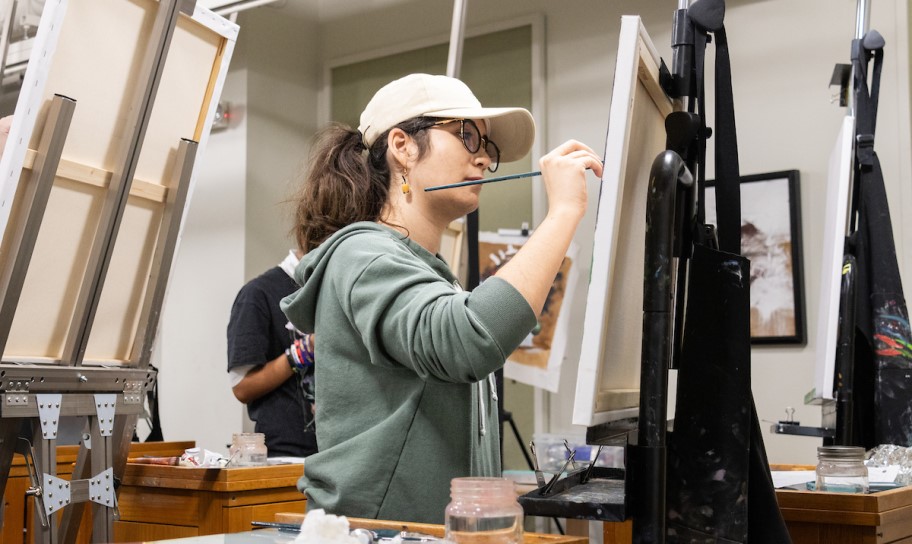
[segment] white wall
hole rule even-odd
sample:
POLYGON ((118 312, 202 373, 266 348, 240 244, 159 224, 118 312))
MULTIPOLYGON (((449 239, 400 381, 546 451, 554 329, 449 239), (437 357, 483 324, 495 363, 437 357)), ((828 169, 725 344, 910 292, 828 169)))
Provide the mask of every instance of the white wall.
MULTIPOLYGON (((820 203, 829 153, 843 110, 830 104, 829 79, 834 63, 847 61, 855 24, 855 0, 729 0, 726 20, 731 46, 741 169, 746 174, 792 169, 801 171, 802 206, 808 346, 800 347, 768 347, 753 349, 753 387, 760 419, 781 419, 786 406, 796 407, 796 417, 807 425, 820 424, 819 408, 801 405, 805 393, 812 388, 823 216, 820 203)), ((320 69, 325 62, 411 42, 448 36, 453 4, 447 0, 404 2, 366 15, 335 20, 322 25, 274 17, 282 11, 261 7, 241 17, 241 40, 249 39, 260 52, 248 69, 247 201, 213 217, 196 218, 202 242, 211 230, 229 231, 234 244, 218 257, 246 262, 240 274, 247 279, 271 264, 287 249, 287 224, 275 204, 287 194, 289 177, 306 150, 306 139, 315 127, 320 69)), ((674 2, 579 0, 503 0, 469 3, 467 24, 469 29, 530 14, 546 14, 546 117, 539 120, 547 149, 573 137, 600 150, 604 147, 620 15, 641 14, 661 56, 670 62, 670 32, 674 2)), ((882 0, 874 4, 872 26, 885 36, 888 46, 881 93, 877 148, 885 169, 901 266, 909 290, 912 265, 912 213, 912 189, 908 182, 910 170, 908 9, 904 0, 882 0)), ((171 357, 163 357, 163 381, 168 370, 182 374, 167 379, 184 383, 187 391, 170 401, 172 414, 197 413, 189 404, 190 399, 222 396, 224 376, 224 331, 228 306, 242 280, 230 264, 235 283, 201 301, 197 293, 188 291, 180 306, 210 305, 210 314, 205 320, 166 320, 163 348, 184 361, 171 367, 171 357), (198 354, 192 346, 205 345, 198 354)), ((559 395, 549 395, 548 429, 568 432, 578 346, 569 353, 559 395)), ((812 463, 817 440, 764 434, 771 462, 812 463)), ((165 425, 166 438, 199 438, 207 433, 230 437, 230 428, 236 426, 236 407, 231 407, 227 424, 210 421, 187 427, 189 435, 178 436, 165 425)), ((580 228, 577 242, 584 252, 579 262, 588 263, 594 209, 580 228)), ((581 336, 584 295, 582 291, 575 302, 574 330, 581 336)), ((204 274, 212 262, 200 259, 198 264, 186 266, 204 274)), ((231 169, 231 195, 241 169, 231 169)), ((186 238, 179 260, 189 259, 186 238)), ((590 182, 590 195, 597 195, 597 181, 590 182)))
POLYGON ((243 12, 238 20, 247 50, 249 71, 248 84, 248 144, 245 264, 245 277, 249 279, 278 264, 296 244, 290 235, 293 208, 287 204, 297 184, 297 178, 307 155, 309 139, 317 129, 317 83, 316 24, 289 17, 279 10, 268 7, 243 12))
POLYGON ((227 377, 225 327, 234 296, 244 280, 245 202, 247 121, 241 109, 247 101, 247 70, 236 67, 244 61, 235 56, 235 63, 226 80, 222 98, 238 106, 236 125, 226 130, 213 133, 196 166, 196 179, 164 307, 154 364, 160 369, 159 386, 162 427, 165 440, 195 440, 200 447, 227 453, 232 433, 239 431, 243 407, 232 395, 227 377))

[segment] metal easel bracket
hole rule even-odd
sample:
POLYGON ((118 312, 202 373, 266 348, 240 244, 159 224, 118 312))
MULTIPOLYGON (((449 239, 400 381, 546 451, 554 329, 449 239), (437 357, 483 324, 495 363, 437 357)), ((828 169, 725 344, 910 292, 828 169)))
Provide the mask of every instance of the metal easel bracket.
POLYGON ((108 507, 116 507, 116 498, 112 467, 108 467, 107 469, 89 480, 89 500, 100 505, 108 507))
POLYGON ((113 431, 115 410, 117 403, 117 395, 111 394, 95 394, 95 406, 100 429, 100 434, 107 437, 111 436, 113 431))
POLYGON ((784 422, 780 421, 771 426, 771 432, 778 434, 783 434, 812 437, 827 438, 832 439, 836 433, 836 429, 821 427, 802 426, 795 423, 784 422))
POLYGON ((145 392, 144 386, 144 382, 140 380, 124 380, 123 397, 124 404, 143 404, 143 396, 145 392))
POLYGON ((42 490, 42 494, 44 497, 42 501, 45 514, 49 516, 69 505, 71 501, 70 482, 49 474, 42 474, 42 479, 43 483, 42 490))
POLYGON ((29 401, 29 382, 20 380, 9 380, 6 388, 5 401, 5 406, 27 406, 29 401))
MULTIPOLYGON (((35 497, 46 516, 52 515, 72 503, 85 502, 89 501, 105 507, 116 507, 116 493, 113 475, 113 469, 109 467, 92 478, 79 480, 69 481, 47 473, 41 474, 42 483, 40 487, 33 486, 26 491, 27 495, 35 497)), ((34 461, 29 465, 30 471, 34 469, 34 461)), ((36 476, 32 481, 38 481, 36 476)))
POLYGON ((56 439, 57 435, 61 409, 62 395, 58 394, 42 394, 36 395, 40 425, 41 425, 42 433, 44 439, 56 439))

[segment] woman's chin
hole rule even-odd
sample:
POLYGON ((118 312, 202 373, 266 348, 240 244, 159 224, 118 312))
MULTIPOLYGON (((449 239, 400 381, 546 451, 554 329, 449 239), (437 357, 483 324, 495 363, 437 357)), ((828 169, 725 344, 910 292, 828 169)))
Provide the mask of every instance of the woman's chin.
POLYGON ((448 214, 451 220, 457 219, 477 210, 479 207, 479 202, 477 198, 464 200, 458 204, 451 207, 451 213, 448 214))

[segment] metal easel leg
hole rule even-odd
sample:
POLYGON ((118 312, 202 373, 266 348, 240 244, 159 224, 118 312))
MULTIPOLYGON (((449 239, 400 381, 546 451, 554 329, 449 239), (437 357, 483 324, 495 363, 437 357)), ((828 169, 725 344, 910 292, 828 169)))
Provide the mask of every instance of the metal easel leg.
POLYGON ((677 205, 685 190, 693 186, 693 180, 682 159, 674 151, 665 151, 656 158, 650 172, 650 196, 647 203, 644 275, 643 325, 639 411, 637 444, 628 446, 628 466, 629 476, 626 486, 627 497, 633 514, 633 543, 661 544, 665 542, 666 516, 666 483, 668 370, 671 366, 672 346, 674 335, 674 288, 676 283, 671 276, 673 271, 674 243, 680 234, 685 219, 676 215, 677 205))
MULTIPOLYGON (((75 542, 77 537, 80 525, 85 509, 85 502, 71 503, 68 508, 64 509, 58 531, 59 542, 66 543, 75 542)), ((89 470, 88 457, 90 453, 87 442, 89 435, 84 433, 77 456, 74 468, 71 477, 71 481, 89 479, 89 470)))
POLYGON ((198 147, 198 142, 182 138, 179 144, 175 161, 171 176, 171 184, 168 193, 151 268, 152 273, 147 288, 151 295, 146 297, 140 313, 140 320, 137 328, 138 342, 134 343, 134 348, 130 358, 130 365, 135 368, 148 368, 166 292, 167 282, 172 265, 185 206, 198 147))
POLYGON ((5 418, 0 420, 0 475, 4 475, 0 480, 0 503, 5 492, 5 487, 10 469, 13 456, 15 450, 18 431, 21 425, 21 420, 17 418, 5 418))
POLYGON ((90 487, 90 499, 92 503, 93 525, 92 542, 113 542, 113 528, 115 501, 115 490, 112 466, 113 456, 112 448, 113 422, 116 400, 114 395, 96 395, 96 404, 98 408, 98 417, 91 418, 90 428, 91 452, 89 456, 93 483, 90 487), (111 406, 107 406, 107 399, 115 399, 111 406))
POLYGON ((26 184, 22 201, 22 212, 8 228, 12 234, 8 248, 8 255, 14 256, 14 262, 9 266, 0 268, 0 355, 4 354, 7 341, 44 214, 75 107, 75 100, 56 94, 52 100, 39 145, 31 182, 26 184))
POLYGON ((32 528, 33 540, 34 544, 54 544, 58 542, 56 534, 57 518, 53 513, 48 514, 48 505, 59 499, 55 497, 52 489, 47 484, 50 477, 56 477, 57 472, 56 447, 56 431, 49 432, 43 428, 41 418, 32 420, 32 445, 35 463, 34 468, 41 491, 41 496, 36 496, 32 528), (43 471, 41 467, 45 467, 43 471))

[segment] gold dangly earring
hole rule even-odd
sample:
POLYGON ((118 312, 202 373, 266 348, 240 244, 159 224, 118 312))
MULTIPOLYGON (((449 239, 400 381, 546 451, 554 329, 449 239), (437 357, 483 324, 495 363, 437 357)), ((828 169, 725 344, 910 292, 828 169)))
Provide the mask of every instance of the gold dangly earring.
POLYGON ((401 176, 402 180, 401 185, 401 190, 404 195, 410 194, 410 186, 406 177, 408 173, 407 169, 402 169, 404 170, 401 176))

